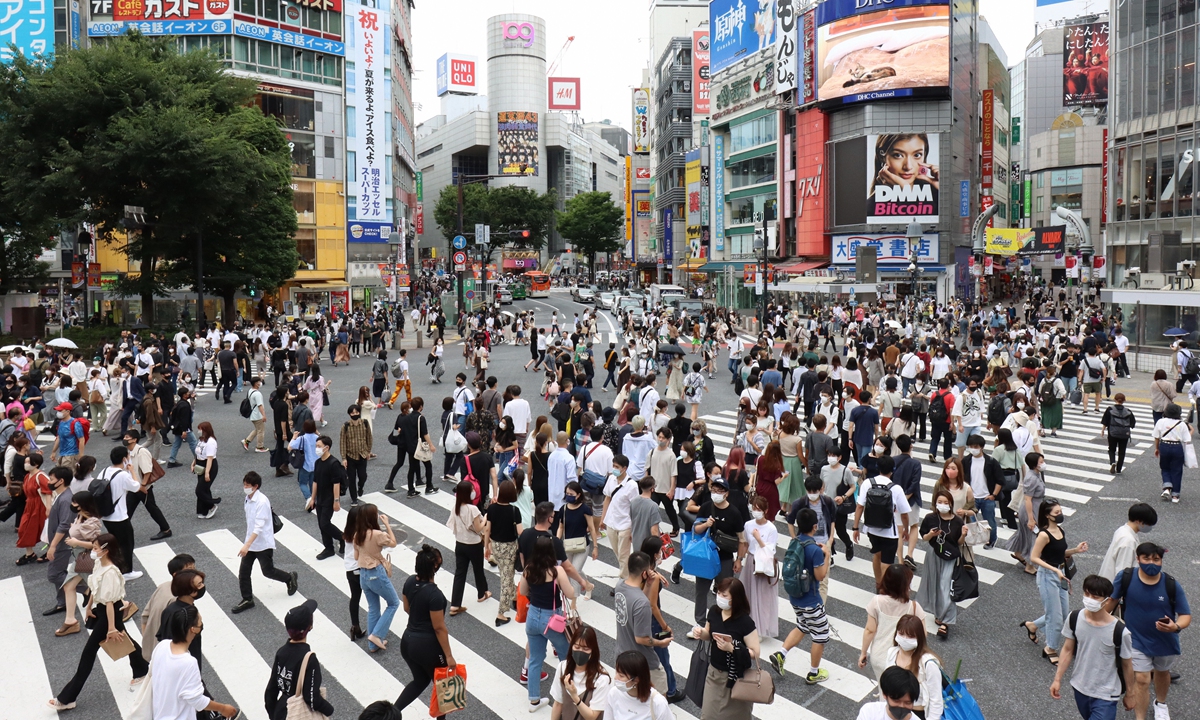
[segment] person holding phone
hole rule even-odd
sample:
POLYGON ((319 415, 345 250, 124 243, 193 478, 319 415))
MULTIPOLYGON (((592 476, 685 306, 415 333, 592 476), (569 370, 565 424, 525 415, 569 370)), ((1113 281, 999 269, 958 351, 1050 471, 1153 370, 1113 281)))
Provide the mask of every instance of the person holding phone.
POLYGON ((756 662, 761 653, 759 636, 750 612, 750 606, 742 582, 737 577, 729 577, 717 583, 716 604, 710 608, 704 627, 695 627, 692 632, 700 641, 710 641, 710 660, 705 679, 701 716, 701 720, 738 720, 751 717, 753 702, 732 699, 731 673, 740 676, 756 662))
POLYGON ((1053 665, 1058 665, 1058 649, 1061 645, 1063 624, 1069 611, 1069 573, 1073 575, 1073 562, 1069 568, 1067 561, 1075 554, 1088 551, 1088 543, 1082 542, 1072 549, 1068 546, 1062 526, 1064 518, 1062 508, 1055 500, 1047 499, 1042 504, 1038 511, 1037 525, 1039 529, 1031 554, 1031 562, 1038 568, 1036 573, 1039 592, 1043 602, 1044 614, 1035 621, 1022 623, 1032 642, 1036 642, 1038 629, 1044 629, 1046 636, 1046 646, 1041 654, 1053 665))

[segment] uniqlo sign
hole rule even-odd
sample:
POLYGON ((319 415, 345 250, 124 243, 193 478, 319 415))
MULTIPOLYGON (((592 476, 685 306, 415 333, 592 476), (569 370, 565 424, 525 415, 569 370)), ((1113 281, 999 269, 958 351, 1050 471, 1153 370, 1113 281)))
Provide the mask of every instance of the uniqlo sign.
POLYGON ((477 94, 477 57, 458 54, 446 53, 437 60, 437 95, 441 96, 448 93, 467 94, 477 94))

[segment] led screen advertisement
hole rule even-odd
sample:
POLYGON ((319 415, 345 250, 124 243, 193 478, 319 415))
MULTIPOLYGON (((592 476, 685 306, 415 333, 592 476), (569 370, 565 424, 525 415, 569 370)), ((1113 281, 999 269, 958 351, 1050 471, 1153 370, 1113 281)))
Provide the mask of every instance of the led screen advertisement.
POLYGON ((892 133, 867 136, 868 156, 867 160, 868 196, 866 223, 871 224, 906 224, 912 221, 935 224, 939 222, 939 138, 937 134, 917 133, 892 133))
POLYGON ((828 0, 817 7, 818 31, 816 69, 819 101, 841 104, 903 97, 944 95, 948 93, 950 61, 950 9, 944 0, 895 0, 882 8, 876 5, 863 5, 860 0, 828 0))
POLYGON ((1069 106, 1088 106, 1105 105, 1108 100, 1109 30, 1107 21, 1087 24, 1068 26, 1064 31, 1063 63, 1063 104, 1069 106))
POLYGON ((538 176, 538 148, 539 140, 538 113, 521 111, 497 112, 498 174, 538 176))
POLYGON ((776 0, 712 0, 709 6, 710 26, 712 39, 711 44, 710 67, 712 76, 755 53, 773 48, 776 37, 776 0))

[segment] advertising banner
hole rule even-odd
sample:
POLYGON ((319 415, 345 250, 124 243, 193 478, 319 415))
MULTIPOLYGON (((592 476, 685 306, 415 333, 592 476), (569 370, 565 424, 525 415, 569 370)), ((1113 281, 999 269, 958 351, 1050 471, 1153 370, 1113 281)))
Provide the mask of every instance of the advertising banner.
POLYGON ((994 90, 987 89, 982 92, 981 121, 981 189, 988 190, 993 187, 994 161, 994 90))
POLYGON ((232 0, 169 0, 165 3, 161 0, 114 0, 111 7, 113 20, 120 21, 161 20, 201 20, 222 18, 227 19, 232 17, 233 5, 232 0))
POLYGON ((970 180, 962 180, 960 183, 960 193, 959 202, 960 208, 959 213, 961 218, 966 218, 970 216, 970 209, 971 205, 970 196, 970 180))
POLYGON ((647 184, 650 182, 651 174, 651 170, 648 168, 637 168, 635 172, 635 182, 638 184, 647 184))
POLYGON ((673 215, 672 211, 669 207, 664 213, 663 238, 663 246, 662 263, 669 266, 674 264, 674 242, 673 215))
POLYGON ((71 288, 82 289, 87 279, 87 264, 83 262, 72 262, 71 267, 71 288))
POLYGON ((388 223, 348 221, 346 225, 347 243, 387 243, 390 235, 393 231, 393 225, 388 223))
POLYGON ((693 53, 692 57, 693 77, 693 115, 707 115, 710 111, 710 34, 707 28, 693 31, 693 53))
POLYGON ((1102 180, 1100 206, 1101 208, 1101 225, 1107 224, 1107 192, 1109 181, 1109 152, 1107 144, 1108 136, 1108 129, 1104 128, 1102 135, 1102 146, 1103 150, 1102 169, 1102 180))
POLYGON ((774 0, 712 0, 709 5, 709 25, 712 35, 710 63, 711 75, 715 75, 739 61, 755 53, 772 48, 775 42, 776 16, 774 0))
POLYGON ((882 7, 857 0, 829 0, 817 6, 818 38, 817 42, 818 100, 846 103, 921 95, 942 95, 948 93, 950 61, 950 9, 946 0, 895 0, 882 7))
POLYGON ((1065 247, 1066 233, 1066 226, 1053 226, 1049 227, 1034 228, 1034 240, 1018 253, 1024 255, 1061 254, 1065 247))
POLYGON ((388 222, 386 200, 392 197, 387 168, 390 163, 390 145, 383 140, 387 135, 385 114, 390 106, 390 83, 385 74, 389 61, 385 56, 389 42, 389 14, 385 11, 361 7, 356 14, 349 16, 351 48, 350 58, 355 62, 354 84, 347 88, 346 104, 355 107, 355 136, 347 139, 347 146, 355 151, 355 165, 348 173, 348 190, 353 189, 357 197, 355 220, 376 223, 388 222))
POLYGON ((538 176, 538 146, 539 138, 538 113, 523 111, 502 111, 497 113, 497 140, 498 174, 538 176))
POLYGON ((548 77, 547 109, 553 111, 577 111, 581 109, 580 88, 580 78, 548 77))
POLYGON ((816 19, 815 10, 810 10, 802 15, 802 104, 812 103, 817 99, 816 80, 817 76, 815 67, 816 47, 816 19))
MULTIPOLYGON (((635 199, 635 216, 638 218, 648 218, 652 216, 652 205, 650 199, 641 198, 635 199)), ((645 195, 647 191, 639 191, 638 195, 645 195)))
POLYGON ((828 116, 815 108, 810 108, 797 113, 795 142, 796 152, 794 175, 795 179, 795 202, 796 256, 824 256, 830 251, 825 241, 825 202, 824 163, 827 149, 826 144, 828 137, 828 116))
POLYGON ((685 156, 685 181, 687 197, 686 225, 689 230, 694 227, 698 228, 702 223, 700 215, 701 205, 700 197, 701 193, 701 165, 700 152, 698 148, 687 152, 685 156))
POLYGON ((939 135, 924 133, 895 133, 867 136, 868 157, 867 161, 868 193, 867 224, 906 224, 912 221, 934 224, 939 222, 939 135))
POLYGON ((724 219, 725 221, 724 134, 715 134, 713 140, 712 150, 713 214, 712 229, 713 247, 714 251, 724 251, 725 237, 724 219))
POLYGON ((1063 60, 1063 104, 1069 106, 1091 106, 1104 105, 1108 102, 1109 50, 1109 27, 1107 21, 1065 27, 1064 33, 1063 60))
POLYGON ((712 119, 717 120, 756 105, 760 105, 775 97, 774 88, 775 80, 774 57, 766 62, 726 73, 719 82, 713 82, 712 93, 714 101, 712 108, 712 119))
POLYGON ((101 289, 101 267, 102 267, 100 263, 92 262, 88 264, 88 290, 97 290, 101 289))
POLYGON ((437 95, 440 97, 448 93, 469 94, 476 94, 478 90, 476 70, 477 66, 477 56, 448 53, 437 59, 437 77, 436 81, 437 95))
POLYGON ((986 276, 990 276, 994 274, 994 259, 990 256, 985 255, 983 259, 983 274, 986 276))
POLYGON ((985 253, 992 255, 998 255, 1007 257, 1014 256, 1029 243, 1033 242, 1034 236, 1032 229, 1022 228, 987 228, 986 235, 985 253))
MULTIPOLYGON (((832 242, 831 262, 835 264, 853 264, 856 260, 859 247, 872 247, 876 249, 878 263, 891 265, 908 264, 911 251, 908 238, 903 234, 850 234, 846 235, 833 235, 832 242)), ((938 237, 938 233, 926 233, 915 243, 919 264, 937 264, 940 260, 938 237)))
POLYGON ((633 187, 632 156, 627 154, 624 159, 625 165, 624 210, 625 218, 625 240, 630 241, 633 237, 633 206, 632 189, 633 187))
MULTIPOLYGON (((346 47, 344 43, 307 34, 280 29, 238 19, 233 19, 232 24, 233 35, 261 40, 290 47, 312 50, 339 56, 346 55, 346 47)), ((176 21, 174 23, 144 22, 127 23, 141 31, 144 26, 151 25, 155 29, 151 34, 167 35, 190 34, 210 34, 205 32, 194 32, 195 28, 206 23, 211 27, 210 33, 229 32, 217 28, 229 23, 223 20, 213 20, 200 22, 176 21)), ((349 22, 356 22, 352 17, 349 22)), ((89 26, 89 35, 92 34, 89 26)))
POLYGON ((797 88, 799 65, 799 42, 797 30, 800 18, 797 12, 797 0, 776 0, 775 54, 776 64, 776 94, 782 94, 797 88))
POLYGON ((648 154, 650 150, 649 105, 649 88, 638 88, 633 90, 633 153, 648 154))

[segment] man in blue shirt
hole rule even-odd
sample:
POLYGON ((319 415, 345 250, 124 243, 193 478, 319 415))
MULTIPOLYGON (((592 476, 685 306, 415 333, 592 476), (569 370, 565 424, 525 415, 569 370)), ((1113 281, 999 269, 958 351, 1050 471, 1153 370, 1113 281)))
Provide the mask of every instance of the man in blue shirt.
POLYGON ((862 459, 872 451, 874 439, 879 434, 880 418, 878 411, 871 405, 872 397, 871 393, 867 391, 862 391, 858 400, 861 404, 850 413, 849 418, 850 424, 848 429, 850 436, 850 443, 855 453, 855 458, 861 466, 862 459))
POLYGON ((825 681, 829 676, 828 670, 820 667, 824 646, 830 640, 830 626, 820 594, 820 584, 825 578, 828 571, 832 542, 827 539, 824 545, 817 544, 813 536, 818 526, 818 517, 813 509, 804 506, 796 515, 796 523, 799 534, 791 543, 804 543, 804 565, 811 577, 808 592, 801 596, 788 596, 796 616, 796 627, 790 631, 784 642, 782 651, 777 651, 770 656, 771 665, 782 677, 784 673, 787 654, 798 645, 806 633, 811 636, 810 665, 804 681, 810 685, 825 681))
POLYGON ((60 404, 55 408, 58 420, 55 439, 50 459, 57 465, 74 470, 77 461, 86 446, 86 441, 83 422, 69 416, 73 406, 68 401, 60 404))
POLYGON ((1153 676, 1155 700, 1153 720, 1171 720, 1166 701, 1171 681, 1170 670, 1181 653, 1178 634, 1191 623, 1190 609, 1183 588, 1169 575, 1162 572, 1163 548, 1147 541, 1136 548, 1138 568, 1122 570, 1114 579, 1114 592, 1105 607, 1110 613, 1119 603, 1123 605, 1124 620, 1132 636, 1132 662, 1135 678, 1132 693, 1136 720, 1145 720, 1150 694, 1150 683, 1153 676))

